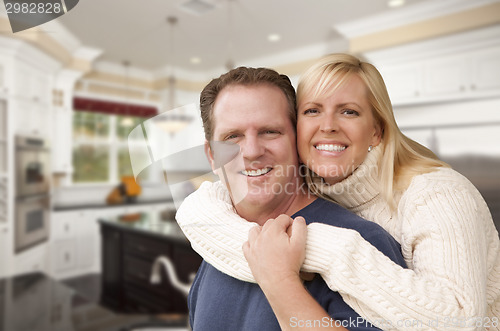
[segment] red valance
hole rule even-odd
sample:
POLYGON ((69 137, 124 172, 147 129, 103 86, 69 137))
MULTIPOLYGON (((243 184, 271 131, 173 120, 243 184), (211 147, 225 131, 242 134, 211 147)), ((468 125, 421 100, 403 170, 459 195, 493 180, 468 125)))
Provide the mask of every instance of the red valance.
POLYGON ((110 101, 105 101, 96 99, 92 99, 79 97, 74 97, 73 102, 73 109, 76 111, 80 111, 97 112, 101 113, 118 115, 127 116, 133 116, 149 118, 154 116, 158 114, 158 111, 156 107, 150 106, 125 103, 110 101))

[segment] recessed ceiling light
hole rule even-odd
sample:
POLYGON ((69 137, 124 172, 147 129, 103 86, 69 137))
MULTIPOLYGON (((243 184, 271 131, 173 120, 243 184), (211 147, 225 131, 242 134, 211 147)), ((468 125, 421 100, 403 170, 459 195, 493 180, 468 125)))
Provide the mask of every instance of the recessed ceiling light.
POLYGON ((405 0, 389 0, 387 4, 388 4, 388 6, 392 8, 399 7, 405 4, 405 0))
POLYGON ((281 40, 281 35, 277 34, 269 34, 267 38, 268 40, 268 41, 272 42, 276 42, 280 40, 281 40))
POLYGON ((188 0, 187 2, 183 3, 179 6, 180 9, 191 14, 193 14, 199 16, 203 15, 210 11, 214 9, 215 7, 214 5, 204 0, 188 0))
POLYGON ((201 59, 198 57, 192 57, 190 60, 191 63, 193 64, 197 64, 201 63, 201 59))

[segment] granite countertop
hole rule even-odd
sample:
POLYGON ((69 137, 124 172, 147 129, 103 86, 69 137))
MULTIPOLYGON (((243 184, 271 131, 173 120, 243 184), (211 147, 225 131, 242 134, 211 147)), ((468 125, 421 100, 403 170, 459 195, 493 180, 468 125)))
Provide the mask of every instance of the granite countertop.
POLYGON ((187 240, 182 231, 174 219, 163 219, 161 213, 155 212, 151 212, 149 213, 139 213, 139 219, 132 221, 126 221, 120 216, 99 218, 99 222, 106 225, 117 227, 125 231, 140 232, 156 236, 163 238, 187 243, 187 240))
POLYGON ((130 207, 143 205, 156 204, 160 204, 173 205, 172 200, 158 199, 151 199, 149 200, 139 200, 135 202, 131 203, 111 204, 101 203, 79 204, 57 204, 53 206, 53 210, 57 212, 58 211, 67 211, 85 209, 113 208, 124 207, 130 207))
POLYGON ((110 331, 142 329, 153 326, 155 330, 187 330, 185 319, 176 319, 163 315, 141 314, 119 314, 98 303, 91 302, 66 285, 41 273, 33 273, 13 277, 0 279, 0 330, 29 331, 51 331, 55 330, 74 331, 90 330, 95 331, 110 331))

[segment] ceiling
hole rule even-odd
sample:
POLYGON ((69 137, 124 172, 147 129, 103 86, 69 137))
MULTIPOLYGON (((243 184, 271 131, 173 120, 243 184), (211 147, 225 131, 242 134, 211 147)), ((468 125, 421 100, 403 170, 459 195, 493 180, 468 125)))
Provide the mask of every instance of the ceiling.
MULTIPOLYGON (((156 70, 172 65, 190 71, 204 71, 222 67, 230 59, 237 64, 243 64, 251 59, 263 58, 310 45, 333 43, 342 38, 335 30, 333 25, 347 22, 387 11, 395 10, 387 5, 387 0, 169 0, 80 0, 76 7, 58 20, 78 38, 85 46, 94 47, 104 51, 98 61, 118 63, 129 61, 132 66, 148 70, 156 70), (213 7, 203 14, 195 14, 185 9, 186 3, 200 5, 201 1, 213 7), (169 16, 178 17, 178 22, 173 29, 166 21, 169 16), (268 34, 280 34, 281 40, 274 42, 269 42, 268 34), (195 64, 191 63, 192 57, 198 57, 199 63, 195 64)), ((427 0, 406 0, 406 6, 411 6, 427 0)))

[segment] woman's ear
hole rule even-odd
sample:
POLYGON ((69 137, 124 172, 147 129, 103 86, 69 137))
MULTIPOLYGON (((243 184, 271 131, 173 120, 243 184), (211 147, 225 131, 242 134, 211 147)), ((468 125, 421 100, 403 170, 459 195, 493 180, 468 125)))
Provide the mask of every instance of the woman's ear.
POLYGON ((376 146, 379 144, 380 144, 383 134, 384 128, 383 130, 383 125, 377 121, 377 122, 374 127, 374 133, 372 137, 371 144, 372 146, 376 146))

